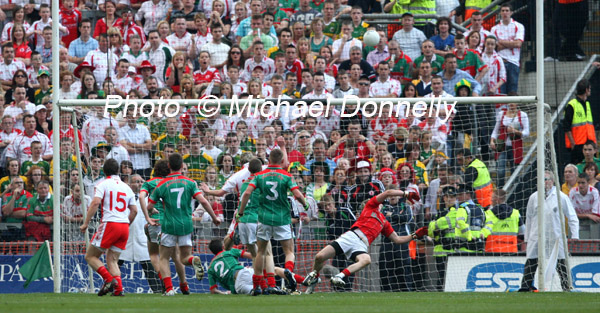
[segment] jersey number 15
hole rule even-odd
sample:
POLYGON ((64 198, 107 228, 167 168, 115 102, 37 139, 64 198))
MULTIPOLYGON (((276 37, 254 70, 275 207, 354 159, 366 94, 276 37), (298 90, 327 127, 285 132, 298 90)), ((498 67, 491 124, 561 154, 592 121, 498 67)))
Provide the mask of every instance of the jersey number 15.
POLYGON ((126 196, 126 194, 122 192, 117 192, 115 200, 117 204, 117 206, 114 206, 113 203, 113 193, 111 190, 110 195, 110 211, 114 207, 116 211, 121 212, 125 211, 126 207, 126 202, 124 198, 122 197, 126 196), (122 204, 122 207, 119 207, 119 204, 122 204))

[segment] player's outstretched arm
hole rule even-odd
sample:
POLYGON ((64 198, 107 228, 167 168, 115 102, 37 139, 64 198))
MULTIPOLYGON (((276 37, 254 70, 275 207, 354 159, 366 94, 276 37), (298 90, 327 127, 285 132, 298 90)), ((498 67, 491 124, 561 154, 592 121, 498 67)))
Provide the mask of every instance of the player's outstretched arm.
POLYGON ((415 232, 410 235, 402 236, 398 236, 398 235, 395 231, 387 238, 389 239, 393 242, 397 244, 402 244, 407 243, 413 240, 419 239, 428 234, 428 227, 422 227, 418 229, 415 232))
POLYGON ((397 196, 403 197, 405 194, 405 192, 401 190, 387 190, 382 193, 376 196, 377 202, 379 203, 383 203, 387 198, 397 196))
POLYGON ((222 189, 216 190, 210 190, 207 184, 205 183, 201 183, 200 185, 200 189, 206 194, 214 196, 221 197, 225 196, 227 193, 226 191, 222 189))
POLYGON ((240 202, 240 206, 238 210, 238 215, 237 213, 236 219, 239 215, 239 217, 243 216, 245 209, 246 206, 249 200, 251 195, 255 188, 252 185, 248 185, 247 189, 245 191, 242 195, 240 202))
POLYGON ((229 291, 222 291, 217 288, 212 288, 211 290, 211 294, 216 294, 227 295, 232 293, 229 291))
POLYGON ((300 190, 301 189, 297 188, 292 190, 292 193, 297 200, 305 207, 307 206, 307 204, 306 200, 304 196, 300 190))
POLYGON ((202 194, 197 194, 195 198, 204 208, 206 212, 208 212, 212 219, 214 224, 217 226, 219 226, 221 222, 214 212, 210 204, 207 199, 203 197, 202 194))
POLYGON ((88 227, 89 223, 94 215, 95 215, 102 200, 98 197, 94 197, 88 209, 85 221, 84 222, 80 227, 81 232, 85 232, 88 227))

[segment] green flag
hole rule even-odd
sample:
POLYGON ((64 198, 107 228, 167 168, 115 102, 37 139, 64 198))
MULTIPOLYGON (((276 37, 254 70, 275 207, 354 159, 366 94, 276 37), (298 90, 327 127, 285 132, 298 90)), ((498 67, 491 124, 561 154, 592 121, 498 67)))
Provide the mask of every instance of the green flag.
POLYGON ((44 243, 30 260, 26 262, 23 266, 19 268, 19 272, 27 279, 24 285, 25 289, 32 281, 34 281, 41 278, 52 277, 53 275, 50 251, 50 246, 48 241, 45 241, 44 243))

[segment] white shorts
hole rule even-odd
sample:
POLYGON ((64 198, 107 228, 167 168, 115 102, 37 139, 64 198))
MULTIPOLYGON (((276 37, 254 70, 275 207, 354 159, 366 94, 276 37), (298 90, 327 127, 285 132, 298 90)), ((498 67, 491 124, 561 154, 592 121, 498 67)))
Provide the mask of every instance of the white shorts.
POLYGON ((181 247, 186 246, 192 246, 192 243, 191 234, 180 236, 162 233, 160 241, 160 245, 167 247, 174 247, 177 245, 181 247))
POLYGON ((149 241, 156 244, 160 244, 161 232, 161 227, 160 225, 154 226, 149 225, 147 226, 148 230, 148 237, 149 241))
POLYGON ((354 257, 360 254, 367 253, 368 249, 367 245, 357 234, 352 231, 348 231, 344 233, 338 238, 333 242, 340 246, 339 247, 342 251, 338 251, 337 246, 333 245, 337 253, 343 252, 348 260, 353 260, 354 257))
POLYGON ((255 223, 239 223, 238 226, 238 232, 240 240, 241 243, 246 245, 249 244, 255 244, 257 240, 257 224, 255 223))
POLYGON ((254 271, 252 267, 247 267, 240 270, 237 275, 235 282, 235 290, 236 294, 250 294, 253 287, 253 283, 252 278, 254 271))
POLYGON ((293 239, 293 233, 291 224, 279 226, 272 226, 263 224, 259 222, 257 228, 257 235, 256 233, 257 238, 263 241, 269 241, 270 239, 274 239, 278 241, 293 239))

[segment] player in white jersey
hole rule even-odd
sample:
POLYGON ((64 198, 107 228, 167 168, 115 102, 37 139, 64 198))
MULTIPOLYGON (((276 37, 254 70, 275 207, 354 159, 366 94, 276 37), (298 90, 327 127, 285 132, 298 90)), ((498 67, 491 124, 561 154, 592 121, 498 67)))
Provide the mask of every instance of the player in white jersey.
POLYGON ((95 194, 87 213, 86 219, 80 229, 83 233, 87 230, 90 220, 96 213, 100 204, 102 204, 102 213, 101 222, 87 249, 85 259, 92 268, 102 276, 104 283, 97 295, 102 296, 112 291, 114 296, 123 296, 123 289, 118 262, 120 253, 126 248, 129 234, 129 225, 134 219, 137 213, 137 209, 135 195, 129 186, 118 177, 119 165, 115 159, 109 159, 104 163, 103 170, 107 178, 99 182, 95 187, 95 194), (106 251, 107 269, 99 258, 106 251))

